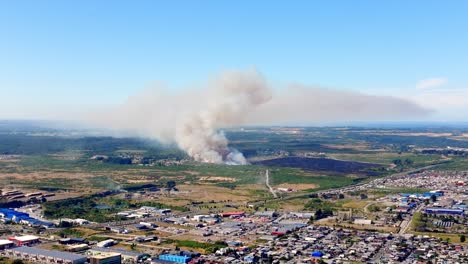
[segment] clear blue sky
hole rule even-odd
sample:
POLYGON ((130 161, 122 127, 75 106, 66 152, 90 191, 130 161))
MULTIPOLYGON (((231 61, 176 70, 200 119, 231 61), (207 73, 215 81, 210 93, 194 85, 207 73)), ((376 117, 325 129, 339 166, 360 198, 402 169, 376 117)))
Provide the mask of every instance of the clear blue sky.
POLYGON ((101 104, 116 104, 155 81, 161 81, 173 86, 182 86, 199 82, 225 69, 242 69, 255 66, 271 81, 277 83, 297 82, 341 89, 351 89, 373 94, 386 94, 418 99, 444 110, 451 98, 458 98, 457 107, 435 118, 443 118, 468 107, 468 67, 468 1, 395 1, 182 1, 50 1, 0 0, 0 118, 35 117, 34 108, 69 106, 74 107, 86 107, 101 104), (418 81, 435 78, 443 80, 429 91, 416 88, 418 81), (438 102, 439 96, 445 96, 444 102, 438 102))

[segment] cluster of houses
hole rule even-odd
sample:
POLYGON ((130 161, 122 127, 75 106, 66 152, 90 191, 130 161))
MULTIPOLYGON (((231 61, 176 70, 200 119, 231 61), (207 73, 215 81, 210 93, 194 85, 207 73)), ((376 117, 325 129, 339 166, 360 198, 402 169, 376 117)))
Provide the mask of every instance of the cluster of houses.
POLYGON ((284 239, 278 238, 269 241, 253 249, 243 246, 236 245, 221 249, 214 254, 201 257, 204 261, 212 261, 218 263, 263 263, 281 263, 314 263, 321 261, 328 263, 414 263, 418 261, 442 263, 465 263, 468 259, 468 250, 467 246, 450 244, 437 238, 427 236, 399 235, 366 231, 362 231, 325 227, 308 226, 298 230, 293 236, 289 236, 284 239))

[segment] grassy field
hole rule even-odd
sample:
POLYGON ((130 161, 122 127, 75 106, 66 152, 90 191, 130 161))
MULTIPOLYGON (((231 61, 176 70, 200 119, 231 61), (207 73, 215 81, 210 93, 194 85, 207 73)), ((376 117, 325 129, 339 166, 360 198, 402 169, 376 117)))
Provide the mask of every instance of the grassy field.
MULTIPOLYGON (((185 154, 175 146, 164 146, 150 140, 126 138, 98 137, 79 137, 31 136, 27 134, 7 133, 0 137, 0 153, 21 155, 15 161, 0 161, 0 184, 19 188, 81 193, 87 194, 104 190, 151 184, 162 187, 169 181, 175 181, 178 186, 196 186, 197 191, 208 186, 220 197, 223 192, 230 193, 229 199, 236 195, 243 199, 247 196, 256 199, 268 199, 271 195, 265 188, 265 170, 270 169, 270 186, 279 187, 287 185, 305 195, 312 191, 341 187, 359 183, 370 179, 369 175, 383 176, 392 173, 396 170, 418 167, 438 162, 444 159, 439 155, 426 155, 409 153, 412 144, 418 147, 437 147, 450 145, 464 147, 466 142, 421 136, 405 136, 397 135, 398 130, 358 128, 302 128, 296 129, 276 127, 272 128, 246 128, 246 130, 227 130, 226 134, 233 146, 244 152, 249 157, 273 157, 279 153, 286 153, 290 155, 325 156, 346 161, 371 163, 385 165, 378 168, 365 169, 371 164, 363 164, 364 169, 353 169, 352 163, 337 167, 334 163, 343 164, 343 161, 324 160, 333 164, 329 166, 332 170, 312 170, 306 171, 300 168, 281 167, 277 164, 237 166, 231 166, 190 162, 182 165, 162 166, 126 165, 89 159, 95 155, 104 155, 117 159, 134 155, 154 160, 170 158, 187 158, 185 154), (401 160, 404 164, 397 168, 391 167, 394 160, 401 160)), ((439 168, 450 170, 468 170, 468 162, 466 158, 449 157, 453 160, 439 168)), ((371 191, 378 195, 402 192, 419 192, 423 190, 379 189, 371 191)), ((177 201, 171 197, 171 204, 178 206, 192 198, 184 197, 177 201)), ((200 191, 195 198, 207 200, 200 191)))
MULTIPOLYGON (((8 166, 2 163, 0 167, 0 173, 3 173, 2 181, 6 184, 18 184, 28 187, 47 188, 60 190, 79 189, 85 187, 89 189, 111 189, 132 184, 136 182, 147 183, 153 183, 163 185, 167 180, 171 179, 180 183, 199 184, 202 177, 214 177, 214 181, 208 182, 215 185, 232 189, 242 185, 251 184, 265 184, 265 172, 267 167, 258 165, 232 166, 213 164, 190 163, 182 165, 166 166, 151 166, 123 165, 109 164, 87 159, 71 160, 65 160, 49 156, 23 156, 21 161, 8 166), (224 177, 233 181, 223 181, 224 177)), ((322 189, 339 187, 355 183, 359 178, 318 174, 304 171, 296 168, 271 168, 271 185, 277 185, 286 183, 297 184, 316 184, 322 189)))
MULTIPOLYGON (((450 239, 448 240, 452 243, 463 244, 468 244, 468 241, 466 241, 462 243, 460 240, 460 238, 461 234, 453 234, 441 233, 423 232, 412 232, 416 235, 425 235, 430 236, 437 237, 444 240, 450 239)), ((465 236, 468 236, 466 233, 465 236)))
POLYGON ((451 162, 437 167, 438 170, 457 170, 461 171, 468 170, 468 158, 458 157, 457 158, 453 158, 451 162))
POLYGON ((422 166, 431 164, 441 160, 441 155, 432 155, 412 154, 406 153, 400 154, 393 152, 372 152, 374 153, 362 154, 364 153, 356 154, 330 154, 329 156, 336 159, 347 160, 352 161, 374 163, 383 164, 387 165, 391 165, 395 159, 399 159, 404 160, 409 159, 413 161, 413 166, 422 166))

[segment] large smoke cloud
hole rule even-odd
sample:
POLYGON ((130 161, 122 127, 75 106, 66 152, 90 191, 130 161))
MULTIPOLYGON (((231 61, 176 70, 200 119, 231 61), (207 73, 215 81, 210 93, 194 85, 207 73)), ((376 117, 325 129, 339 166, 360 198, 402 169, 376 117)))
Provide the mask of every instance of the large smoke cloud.
POLYGON ((263 79, 259 75, 254 72, 239 73, 231 72, 225 74, 218 80, 213 83, 207 94, 204 94, 205 98, 194 98, 192 99, 205 101, 204 106, 201 110, 197 110, 184 116, 180 123, 176 127, 176 141, 181 148, 197 161, 210 162, 214 163, 243 164, 247 163, 242 154, 235 150, 229 148, 227 139, 219 129, 223 127, 236 125, 244 123, 249 112, 254 111, 256 107, 270 100, 271 96, 269 88, 263 79))
POLYGON ((186 89, 176 92, 160 87, 150 89, 138 95, 130 97, 126 103, 115 109, 92 115, 91 120, 96 124, 127 131, 169 142, 175 142, 194 159, 201 162, 236 164, 247 164, 244 155, 228 146, 228 141, 221 130, 222 128, 243 125, 251 125, 312 124, 317 122, 356 121, 373 121, 400 120, 425 115, 428 111, 411 102, 393 97, 365 95, 361 93, 295 85, 279 90, 274 90, 260 74, 254 70, 248 71, 232 71, 223 73, 219 78, 211 81, 203 88, 186 89))

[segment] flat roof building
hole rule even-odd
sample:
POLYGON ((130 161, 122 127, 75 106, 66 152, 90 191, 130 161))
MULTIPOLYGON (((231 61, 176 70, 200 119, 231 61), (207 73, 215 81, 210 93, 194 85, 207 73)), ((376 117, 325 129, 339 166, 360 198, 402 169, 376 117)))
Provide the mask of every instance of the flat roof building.
POLYGON ((439 208, 438 208, 426 208, 425 211, 425 213, 430 214, 441 214, 458 215, 462 215, 464 214, 464 210, 460 209, 439 208))
POLYGON ((9 240, 13 242, 18 246, 32 245, 35 244, 39 243, 39 237, 31 235, 25 235, 23 236, 17 236, 8 238, 9 240))
POLYGON ((104 253, 117 253, 121 255, 122 261, 131 261, 138 262, 138 261, 146 259, 150 257, 148 254, 140 252, 124 250, 123 249, 111 248, 104 248, 94 247, 89 250, 89 252, 93 255, 95 255, 99 253, 103 254, 104 253))
POLYGON ((170 254, 163 254, 159 256, 159 260, 168 261, 178 263, 188 263, 191 259, 191 258, 187 256, 183 256, 170 254))
POLYGON ((18 247, 5 250, 5 256, 16 259, 20 259, 34 263, 52 263, 75 264, 85 264, 87 261, 87 257, 82 255, 59 251, 41 249, 33 247, 18 247))
POLYGON ((8 240, 0 239, 0 250, 2 250, 13 247, 14 245, 14 243, 12 241, 8 240))
POLYGON ((89 261, 90 264, 120 264, 122 263, 122 259, 121 254, 117 253, 107 252, 103 252, 105 253, 98 253, 92 256, 90 256, 89 261))

